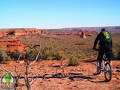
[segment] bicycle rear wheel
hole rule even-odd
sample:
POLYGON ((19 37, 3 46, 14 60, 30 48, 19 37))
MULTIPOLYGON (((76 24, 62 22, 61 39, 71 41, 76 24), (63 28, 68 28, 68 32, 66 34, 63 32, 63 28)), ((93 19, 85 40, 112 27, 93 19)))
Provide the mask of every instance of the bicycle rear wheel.
POLYGON ((105 79, 106 81, 110 81, 112 77, 112 71, 110 63, 107 62, 105 65, 105 72, 104 70, 105 79))

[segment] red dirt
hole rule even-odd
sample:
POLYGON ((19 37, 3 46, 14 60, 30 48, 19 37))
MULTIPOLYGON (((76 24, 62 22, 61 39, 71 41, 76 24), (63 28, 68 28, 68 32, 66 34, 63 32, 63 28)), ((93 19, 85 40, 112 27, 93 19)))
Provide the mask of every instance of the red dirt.
MULTIPOLYGON (((61 61, 49 60, 43 60, 45 61, 36 62, 31 68, 29 74, 30 76, 35 78, 36 79, 32 86, 31 90, 120 90, 120 61, 112 61, 112 67, 113 73, 112 80, 109 82, 104 82, 104 75, 103 73, 97 76, 95 76, 92 74, 96 72, 96 60, 80 60, 80 61, 78 66, 68 66, 68 62, 69 61, 65 60, 63 62, 62 68, 60 68, 61 66, 61 61), (63 67, 64 69, 62 69, 63 67), (64 70, 64 72, 62 71, 64 70)), ((21 76, 23 76, 25 69, 25 64, 23 63, 16 63, 12 61, 5 64, 0 64, 12 72, 13 75, 16 75, 14 71, 13 72, 15 64, 17 68, 22 74, 21 76)), ((21 88, 20 90, 26 90, 26 88, 24 85, 24 80, 22 77, 19 81, 21 86, 16 89, 21 88)), ((6 72, 5 71, 1 69, 0 75, 4 75, 2 74, 6 72)))

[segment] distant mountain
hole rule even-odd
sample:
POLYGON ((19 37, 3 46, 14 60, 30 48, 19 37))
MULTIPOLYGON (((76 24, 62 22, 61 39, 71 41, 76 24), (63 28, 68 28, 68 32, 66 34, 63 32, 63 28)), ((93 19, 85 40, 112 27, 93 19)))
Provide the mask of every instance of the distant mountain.
POLYGON ((100 32, 102 28, 104 28, 109 31, 112 32, 120 32, 120 26, 107 26, 105 27, 83 27, 71 28, 63 28, 60 30, 87 30, 100 32))

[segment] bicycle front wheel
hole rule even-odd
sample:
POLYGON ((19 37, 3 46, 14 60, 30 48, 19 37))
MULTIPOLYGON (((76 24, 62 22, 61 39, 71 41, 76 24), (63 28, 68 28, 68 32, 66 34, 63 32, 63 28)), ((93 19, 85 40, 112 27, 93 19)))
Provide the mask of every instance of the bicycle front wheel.
POLYGON ((105 65, 105 72, 104 70, 105 79, 106 81, 110 81, 112 77, 112 71, 110 63, 107 62, 105 65))

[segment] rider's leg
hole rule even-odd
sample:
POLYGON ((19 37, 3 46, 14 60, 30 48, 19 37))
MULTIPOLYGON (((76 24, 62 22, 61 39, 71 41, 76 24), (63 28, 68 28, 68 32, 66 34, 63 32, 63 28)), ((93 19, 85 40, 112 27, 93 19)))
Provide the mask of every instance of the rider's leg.
POLYGON ((99 51, 98 53, 97 62, 97 72, 99 73, 101 69, 101 64, 104 53, 103 51, 99 51))

